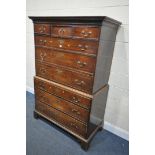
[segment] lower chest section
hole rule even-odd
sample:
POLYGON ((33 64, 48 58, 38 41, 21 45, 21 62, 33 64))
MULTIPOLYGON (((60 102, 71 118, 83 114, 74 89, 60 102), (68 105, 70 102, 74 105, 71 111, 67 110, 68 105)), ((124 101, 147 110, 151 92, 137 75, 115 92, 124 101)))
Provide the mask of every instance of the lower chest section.
POLYGON ((35 89, 35 102, 36 100, 35 108, 36 110, 52 120, 54 120, 66 128, 83 137, 86 137, 88 133, 90 114, 92 100, 89 96, 87 97, 86 97, 81 94, 71 91, 73 90, 68 90, 60 86, 54 84, 54 82, 52 83, 49 81, 39 77, 35 77, 34 79, 35 89))

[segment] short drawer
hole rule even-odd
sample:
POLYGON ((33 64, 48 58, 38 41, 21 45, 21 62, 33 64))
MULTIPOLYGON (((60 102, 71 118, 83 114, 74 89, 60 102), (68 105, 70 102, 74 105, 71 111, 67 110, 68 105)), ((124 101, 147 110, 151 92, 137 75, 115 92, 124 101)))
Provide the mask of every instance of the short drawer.
POLYGON ((52 24, 51 30, 51 34, 52 36, 61 37, 69 37, 82 38, 93 39, 98 40, 100 35, 100 27, 96 27, 84 26, 60 26, 62 25, 58 26, 53 26, 52 24))
POLYGON ((34 24, 34 33, 41 34, 45 34, 50 35, 50 24, 34 24))
POLYGON ((87 97, 85 97, 72 91, 72 92, 68 90, 55 85, 49 82, 46 82, 48 81, 41 78, 35 77, 34 80, 35 89, 40 89, 56 96, 58 96, 77 105, 78 105, 89 110, 91 106, 91 103, 92 99, 87 97))
POLYGON ((44 61, 50 63, 58 64, 59 65, 68 67, 77 69, 88 72, 93 73, 94 73, 95 69, 96 61, 96 57, 92 57, 76 54, 66 52, 56 51, 52 49, 49 49, 40 47, 36 47, 36 51, 35 49, 36 55, 36 59, 40 61, 44 61))
POLYGON ((91 39, 95 39, 99 40, 100 34, 100 27, 94 27, 82 26, 78 26, 80 27, 75 27, 74 30, 74 36, 81 38, 86 38, 89 39, 87 38, 91 39))
POLYGON ((51 35, 55 37, 55 36, 58 37, 72 37, 73 35, 74 28, 73 27, 63 26, 53 26, 52 24, 51 29, 51 35))
POLYGON ((63 68, 58 67, 53 65, 44 64, 42 63, 36 62, 36 75, 42 77, 46 79, 55 81, 62 84, 70 86, 77 89, 85 92, 90 93, 92 92, 93 82, 93 76, 88 75, 90 74, 86 74, 78 72, 77 72, 63 68))
POLYGON ((66 101, 63 99, 59 97, 57 97, 54 95, 52 95, 46 92, 35 87, 35 94, 36 100, 42 102, 51 106, 54 108, 59 110, 73 117, 86 123, 88 123, 89 117, 89 111, 74 104, 70 102, 66 101))
POLYGON ((86 125, 83 123, 63 113, 47 105, 40 102, 36 101, 35 108, 36 110, 50 119, 54 120, 58 123, 67 128, 84 137, 86 136, 87 130, 87 125, 86 125))
POLYGON ((83 53, 94 54, 96 55, 98 47, 98 42, 96 41, 90 41, 71 39, 52 38, 51 37, 43 36, 35 36, 35 43, 37 46, 41 46, 52 47, 58 49, 69 50, 74 51, 78 51, 83 53))

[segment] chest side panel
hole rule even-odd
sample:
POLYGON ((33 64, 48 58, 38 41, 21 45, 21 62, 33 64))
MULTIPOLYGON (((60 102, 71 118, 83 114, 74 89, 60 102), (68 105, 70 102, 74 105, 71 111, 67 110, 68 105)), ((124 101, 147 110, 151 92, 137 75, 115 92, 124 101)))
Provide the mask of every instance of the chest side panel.
POLYGON ((112 61, 114 48, 116 35, 117 33, 118 26, 117 25, 113 25, 110 23, 103 22, 103 24, 101 30, 100 40, 99 45, 97 58, 95 74, 94 80, 93 93, 94 93, 100 89, 106 84, 108 83, 110 72, 112 61))

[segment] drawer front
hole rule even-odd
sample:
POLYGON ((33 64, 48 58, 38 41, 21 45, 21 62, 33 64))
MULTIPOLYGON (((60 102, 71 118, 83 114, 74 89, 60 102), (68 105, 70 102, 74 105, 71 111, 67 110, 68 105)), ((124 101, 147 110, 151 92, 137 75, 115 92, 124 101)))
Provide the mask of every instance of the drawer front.
POLYGON ((89 98, 84 97, 80 95, 74 93, 68 90, 64 89, 63 89, 48 82, 44 80, 38 79, 40 78, 35 77, 34 79, 35 87, 36 89, 40 89, 47 92, 51 94, 53 94, 62 98, 71 102, 80 106, 89 110, 91 106, 91 99, 89 98))
POLYGON ((51 106, 54 108, 59 110, 69 115, 86 123, 88 122, 89 118, 89 111, 74 104, 70 102, 66 101, 65 100, 50 94, 46 92, 36 88, 35 89, 36 100, 42 102, 51 106))
POLYGON ((52 36, 61 37, 71 37, 73 34, 73 28, 72 27, 60 26, 52 26, 51 29, 51 34, 52 36))
POLYGON ((68 50, 79 51, 83 53, 94 54, 96 55, 98 47, 98 42, 96 41, 85 41, 69 39, 53 38, 52 38, 45 36, 35 36, 35 41, 36 45, 41 46, 51 47, 59 49, 68 50))
POLYGON ((81 69, 80 70, 89 72, 94 73, 95 69, 96 59, 95 57, 91 57, 75 54, 64 52, 58 51, 52 50, 54 49, 49 49, 40 47, 36 47, 36 59, 40 61, 44 61, 50 63, 52 63, 60 65, 77 69, 81 69))
POLYGON ((100 27, 96 27, 80 26, 52 26, 51 29, 51 34, 52 36, 61 37, 69 37, 82 38, 95 39, 95 40, 97 39, 98 41, 100 34, 100 27))
POLYGON ((41 103, 37 101, 36 100, 35 108, 36 110, 49 118, 54 120, 60 124, 67 128, 84 137, 86 136, 87 130, 87 126, 79 121, 55 109, 45 104, 41 103))
POLYGON ((92 91, 93 81, 93 77, 88 74, 82 74, 78 72, 70 71, 72 70, 62 69, 62 68, 37 62, 36 63, 36 75, 47 79, 50 80, 56 81, 56 82, 64 84, 83 91, 89 93, 93 92, 92 91))
POLYGON ((51 35, 50 34, 50 24, 34 24, 34 33, 43 34, 51 35))
POLYGON ((100 27, 91 27, 83 26, 81 27, 75 27, 74 32, 74 36, 76 36, 82 38, 96 39, 99 40, 100 32, 100 27))

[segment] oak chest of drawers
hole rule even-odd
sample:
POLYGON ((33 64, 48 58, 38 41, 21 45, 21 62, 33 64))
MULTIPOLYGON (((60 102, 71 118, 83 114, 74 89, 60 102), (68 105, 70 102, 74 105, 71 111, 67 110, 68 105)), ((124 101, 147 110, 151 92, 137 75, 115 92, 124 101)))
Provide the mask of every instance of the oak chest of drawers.
POLYGON ((34 114, 35 118, 42 117, 48 120, 72 134, 80 140, 82 148, 87 149, 90 141, 98 130, 102 129, 108 91, 109 88, 108 83, 114 48, 116 35, 120 22, 104 16, 100 17, 28 17, 33 20, 34 26, 35 50, 35 58, 36 76, 34 77, 35 99, 35 107, 34 114))

